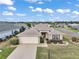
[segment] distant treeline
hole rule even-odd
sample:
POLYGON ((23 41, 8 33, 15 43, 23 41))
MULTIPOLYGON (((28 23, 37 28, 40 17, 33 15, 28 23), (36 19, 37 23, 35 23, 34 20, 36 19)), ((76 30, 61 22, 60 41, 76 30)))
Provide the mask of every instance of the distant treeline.
POLYGON ((22 23, 27 23, 25 24, 29 23, 33 24, 33 23, 37 24, 42 23, 54 24, 57 23, 58 24, 62 23, 67 24, 73 24, 74 23, 79 24, 79 21, 68 21, 70 22, 66 21, 60 21, 56 22, 19 22, 22 23))
POLYGON ((51 24, 56 23, 72 23, 70 24, 75 23, 79 24, 79 21, 62 21, 50 22, 51 21, 47 22, 4 22, 0 21, 0 23, 37 23, 35 24, 42 23, 47 23, 51 24))

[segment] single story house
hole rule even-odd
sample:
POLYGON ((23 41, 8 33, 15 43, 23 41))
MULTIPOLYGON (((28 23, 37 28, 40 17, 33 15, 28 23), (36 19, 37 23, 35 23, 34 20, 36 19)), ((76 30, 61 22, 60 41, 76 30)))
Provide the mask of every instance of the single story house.
POLYGON ((48 24, 38 24, 33 27, 27 30, 26 30, 23 32, 17 35, 18 39, 19 37, 19 42, 22 44, 28 44, 32 43, 36 44, 40 43, 40 37, 42 37, 46 39, 53 40, 63 40, 63 35, 59 32, 50 27, 50 25, 48 24))

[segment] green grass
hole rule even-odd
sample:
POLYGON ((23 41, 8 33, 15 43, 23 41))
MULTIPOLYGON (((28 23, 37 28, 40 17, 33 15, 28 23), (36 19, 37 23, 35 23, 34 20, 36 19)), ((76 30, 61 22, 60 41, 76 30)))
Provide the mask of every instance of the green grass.
POLYGON ((72 36, 67 35, 69 34, 64 34, 63 36, 63 40, 69 42, 69 44, 72 39, 72 36))
POLYGON ((0 52, 0 59, 6 59, 14 49, 14 48, 7 47, 3 49, 2 48, 2 52, 0 52))
POLYGON ((64 26, 64 28, 69 30, 73 32, 79 32, 79 30, 71 28, 72 27, 64 26))
POLYGON ((0 49, 2 49, 2 52, 0 52, 0 59, 6 59, 15 48, 16 47, 9 47, 11 46, 10 41, 10 40, 15 39, 17 38, 15 37, 11 37, 13 38, 10 38, 6 41, 0 43, 0 49))
POLYGON ((38 49, 37 47, 37 55, 36 59, 48 59, 48 49, 47 48, 43 48, 39 47, 38 49))
POLYGON ((67 29, 73 32, 79 32, 79 30, 73 29, 71 28, 67 29))
MULTIPOLYGON (((51 56, 49 57, 52 59, 79 59, 79 46, 71 44, 67 46, 54 46, 56 45, 52 46, 52 45, 49 46, 50 50, 51 54, 50 52, 51 56)), ((48 50, 45 48, 38 48, 37 55, 37 59, 49 59, 47 58, 48 54, 48 50)))

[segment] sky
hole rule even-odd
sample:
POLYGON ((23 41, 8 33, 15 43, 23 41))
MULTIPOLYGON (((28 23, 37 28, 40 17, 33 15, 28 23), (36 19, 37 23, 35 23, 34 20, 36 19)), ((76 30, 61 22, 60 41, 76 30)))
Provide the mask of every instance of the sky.
POLYGON ((30 22, 34 21, 38 22, 39 21, 53 21, 51 22, 58 21, 79 21, 79 0, 0 0, 0 21, 12 21, 16 22, 20 21, 23 22, 21 21, 25 22, 32 21, 30 22))

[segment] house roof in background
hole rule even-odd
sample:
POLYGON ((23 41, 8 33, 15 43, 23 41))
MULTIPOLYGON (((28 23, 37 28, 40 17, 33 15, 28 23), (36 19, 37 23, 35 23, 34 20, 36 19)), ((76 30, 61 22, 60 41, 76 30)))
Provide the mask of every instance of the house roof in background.
POLYGON ((50 25, 49 24, 45 24, 39 23, 41 24, 36 25, 34 28, 38 30, 51 30, 50 27, 50 25))

